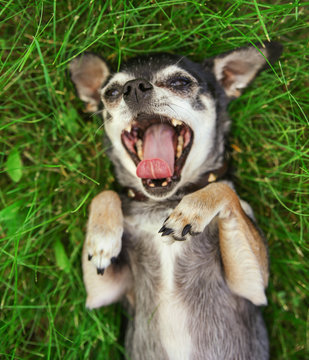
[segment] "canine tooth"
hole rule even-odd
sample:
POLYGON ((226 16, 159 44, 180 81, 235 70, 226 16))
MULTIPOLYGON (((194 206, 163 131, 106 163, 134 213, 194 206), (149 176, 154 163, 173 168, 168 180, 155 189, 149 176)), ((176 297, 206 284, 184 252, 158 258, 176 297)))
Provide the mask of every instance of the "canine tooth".
POLYGON ((165 181, 160 185, 163 187, 167 186, 169 184, 167 183, 169 182, 165 181))
POLYGON ((132 128, 131 124, 129 125, 125 128, 126 131, 130 133, 131 132, 131 128, 132 128))
POLYGON ((141 139, 138 139, 136 142, 137 154, 140 159, 143 160, 143 143, 141 139))
POLYGON ((183 136, 179 136, 178 139, 177 149, 176 158, 179 158, 181 156, 184 142, 183 136))
POLYGON ((152 183, 149 183, 150 188, 151 187, 155 187, 155 184, 151 182, 152 183))
POLYGON ((182 122, 173 118, 172 120, 172 124, 175 128, 177 125, 182 125, 182 122))

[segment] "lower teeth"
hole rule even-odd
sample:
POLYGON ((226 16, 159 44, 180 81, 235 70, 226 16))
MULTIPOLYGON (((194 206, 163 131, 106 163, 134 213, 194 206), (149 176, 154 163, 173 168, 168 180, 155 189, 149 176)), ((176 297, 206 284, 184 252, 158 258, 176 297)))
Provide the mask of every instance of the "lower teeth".
POLYGON ((166 187, 171 182, 171 178, 167 178, 162 180, 162 184, 159 179, 147 179, 146 182, 147 186, 152 188, 157 187, 166 187))
POLYGON ((137 154, 141 161, 142 159, 143 161, 143 143, 141 139, 138 139, 136 143, 137 154))

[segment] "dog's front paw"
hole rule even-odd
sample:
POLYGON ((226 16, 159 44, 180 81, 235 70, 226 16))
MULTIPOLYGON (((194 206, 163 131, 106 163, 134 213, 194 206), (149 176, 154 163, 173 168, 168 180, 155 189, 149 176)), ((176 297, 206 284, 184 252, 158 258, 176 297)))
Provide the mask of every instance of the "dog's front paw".
POLYGON ((158 231, 164 236, 172 236, 176 240, 180 241, 185 240, 202 232, 209 223, 218 215, 222 217, 229 213, 227 205, 233 195, 237 199, 238 199, 236 194, 226 184, 217 184, 211 184, 206 187, 191 194, 185 196, 165 221, 162 228, 158 231))
POLYGON ((165 221, 162 227, 159 232, 163 236, 171 236, 174 240, 181 241, 187 240, 191 237, 200 234, 203 230, 205 226, 205 219, 202 215, 201 210, 193 204, 190 196, 186 196, 182 200, 165 221))
POLYGON ((115 263, 119 254, 121 250, 122 242, 121 238, 122 238, 123 229, 120 228, 113 231, 101 231, 95 232, 93 231, 88 233, 86 239, 86 251, 88 255, 88 259, 97 269, 97 274, 103 275, 106 268, 111 264, 115 263))

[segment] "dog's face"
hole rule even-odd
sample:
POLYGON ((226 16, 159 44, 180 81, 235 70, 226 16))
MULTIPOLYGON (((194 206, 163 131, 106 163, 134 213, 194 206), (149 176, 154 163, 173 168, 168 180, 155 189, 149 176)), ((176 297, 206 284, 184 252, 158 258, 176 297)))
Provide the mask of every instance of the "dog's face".
POLYGON ((105 112, 105 129, 123 165, 136 179, 136 187, 141 185, 148 196, 156 198, 164 198, 173 193, 183 184, 196 179, 199 174, 199 170, 207 157, 213 141, 216 122, 215 100, 208 86, 208 82, 201 66, 167 55, 159 55, 151 57, 140 58, 133 61, 108 81, 101 91, 105 112))
POLYGON ((167 198, 189 183, 194 183, 207 171, 212 170, 222 164, 224 152, 224 137, 228 129, 229 122, 225 112, 229 100, 240 95, 240 91, 245 87, 266 64, 266 58, 274 60, 281 54, 281 47, 277 44, 271 43, 266 47, 258 50, 253 47, 243 48, 216 58, 208 60, 201 64, 194 63, 186 58, 167 54, 161 54, 133 59, 126 63, 118 73, 111 75, 105 63, 99 57, 89 54, 75 59, 70 65, 70 71, 80 97, 89 104, 92 111, 96 110, 100 99, 103 103, 103 114, 106 132, 112 144, 112 157, 117 163, 118 175, 123 182, 141 191, 149 197, 158 200, 167 198))

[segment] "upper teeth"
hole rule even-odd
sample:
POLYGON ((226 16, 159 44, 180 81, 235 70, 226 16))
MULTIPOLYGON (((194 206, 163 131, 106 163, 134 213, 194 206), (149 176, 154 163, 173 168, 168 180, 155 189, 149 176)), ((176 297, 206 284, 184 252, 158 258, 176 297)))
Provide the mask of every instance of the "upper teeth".
MULTIPOLYGON (((175 127, 179 125, 182 125, 182 122, 178 120, 173 118, 171 121, 173 126, 175 127)), ((132 124, 130 124, 124 129, 128 132, 131 132, 132 128, 132 124)))
POLYGON ((182 125, 182 122, 173 118, 172 121, 172 125, 175 127, 179 125, 182 125))

